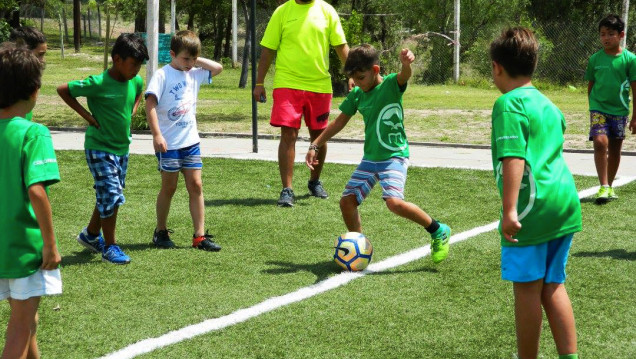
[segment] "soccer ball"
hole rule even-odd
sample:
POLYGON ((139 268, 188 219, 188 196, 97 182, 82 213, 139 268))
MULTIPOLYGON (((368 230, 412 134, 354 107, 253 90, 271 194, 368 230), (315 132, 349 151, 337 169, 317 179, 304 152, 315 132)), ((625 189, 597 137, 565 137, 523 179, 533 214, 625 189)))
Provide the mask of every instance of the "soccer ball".
POLYGON ((335 246, 334 261, 344 269, 350 271, 360 271, 365 269, 371 261, 373 253, 373 248, 371 243, 363 234, 355 232, 348 232, 338 237, 335 242, 335 246))

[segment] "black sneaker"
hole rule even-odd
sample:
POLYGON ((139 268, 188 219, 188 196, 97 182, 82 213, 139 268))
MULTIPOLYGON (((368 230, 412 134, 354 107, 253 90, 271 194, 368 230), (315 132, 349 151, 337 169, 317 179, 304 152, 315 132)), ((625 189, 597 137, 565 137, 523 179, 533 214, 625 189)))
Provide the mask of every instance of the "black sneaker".
POLYGON ((319 180, 315 180, 313 181, 309 181, 308 184, 308 188, 310 192, 311 195, 320 198, 324 199, 328 198, 328 194, 324 188, 321 181, 319 180))
POLYGON ((156 247, 166 249, 170 249, 175 247, 174 242, 170 239, 170 234, 174 232, 170 229, 163 230, 159 230, 155 229, 152 242, 156 247))
POLYGON ((281 191, 279 200, 277 201, 278 206, 283 207, 293 207, 294 203, 294 194, 292 189, 288 187, 286 187, 281 191))
POLYGON ((193 234, 193 242, 192 247, 195 248, 207 251, 212 251, 217 252, 221 250, 221 246, 217 244, 211 240, 214 236, 210 234, 206 230, 206 233, 202 236, 197 237, 193 234))

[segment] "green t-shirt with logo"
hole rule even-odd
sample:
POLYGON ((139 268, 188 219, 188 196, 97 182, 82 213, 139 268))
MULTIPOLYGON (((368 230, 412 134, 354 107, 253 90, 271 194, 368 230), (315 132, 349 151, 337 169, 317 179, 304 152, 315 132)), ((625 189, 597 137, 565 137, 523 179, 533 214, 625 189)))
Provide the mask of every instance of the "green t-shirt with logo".
POLYGON ((628 116, 630 110, 629 106, 630 100, 629 95, 631 82, 636 81, 636 55, 624 48, 622 53, 614 56, 606 54, 603 49, 593 54, 589 59, 585 75, 585 80, 594 82, 589 97, 589 110, 594 111, 599 111, 608 114, 618 116, 628 116))
POLYGON ((309 91, 319 93, 332 93, 329 69, 329 54, 330 46, 338 46, 346 43, 346 39, 337 13, 331 5, 321 0, 316 0, 307 4, 297 4, 294 0, 290 0, 277 8, 271 16, 260 44, 269 49, 277 51, 276 58, 274 82, 274 88, 288 88, 309 91))
POLYGON ((90 76, 83 80, 68 82, 69 91, 72 97, 86 97, 89 110, 100 126, 99 129, 93 126, 87 128, 85 136, 85 149, 98 150, 115 154, 120 156, 128 153, 132 137, 130 129, 132 113, 136 98, 143 92, 143 79, 138 75, 129 81, 121 82, 113 79, 106 70, 102 74, 90 76))
POLYGON ((36 272, 42 264, 42 258, 43 238, 28 195, 28 188, 34 184, 41 183, 48 186, 61 180, 50 134, 46 127, 19 117, 8 119, 0 119, 0 186, 2 193, 0 200, 0 278, 19 278, 26 277, 36 272))
POLYGON ((386 160, 392 157, 409 157, 409 148, 404 127, 404 117, 402 103, 402 97, 407 85, 399 87, 396 73, 385 76, 382 82, 368 92, 364 92, 358 86, 352 90, 339 108, 346 115, 353 116, 358 111, 362 114, 365 125, 364 159, 374 161, 386 160))
POLYGON ((520 242, 516 243, 507 242, 501 235, 501 246, 523 246, 540 244, 581 230, 581 207, 573 177, 566 164, 562 154, 564 141, 565 121, 563 114, 550 100, 533 87, 519 87, 496 99, 492 113, 492 132, 491 141, 493 169, 500 195, 503 196, 502 160, 507 157, 518 157, 526 161, 517 204, 518 218, 523 227, 515 237, 520 242))

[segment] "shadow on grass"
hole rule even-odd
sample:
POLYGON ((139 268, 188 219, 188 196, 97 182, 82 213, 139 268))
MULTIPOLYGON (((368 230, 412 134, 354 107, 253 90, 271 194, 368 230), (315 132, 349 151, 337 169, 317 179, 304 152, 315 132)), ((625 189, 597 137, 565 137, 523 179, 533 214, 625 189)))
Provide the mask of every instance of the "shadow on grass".
MULTIPOLYGON (((205 200, 204 204, 208 207, 215 206, 219 206, 232 205, 249 207, 262 206, 271 206, 276 207, 278 199, 276 198, 234 198, 230 199, 223 199, 205 200)), ((295 196, 296 201, 295 205, 304 206, 309 204, 302 200, 304 200, 310 197, 309 193, 301 196, 295 196)))
POLYGON ((596 258, 605 257, 611 257, 612 259, 633 261, 636 260, 636 252, 629 252, 624 249, 613 249, 608 251, 600 252, 579 252, 571 254, 576 257, 598 257, 596 258))
MULTIPOLYGON (((62 266, 79 265, 89 263, 95 261, 101 261, 101 254, 95 253, 87 249, 76 251, 70 255, 66 255, 62 257, 62 266)), ((155 249, 154 245, 150 243, 146 244, 139 243, 137 244, 123 244, 117 243, 124 251, 141 251, 149 249, 155 249)), ((183 249, 189 249, 190 247, 178 247, 174 250, 183 249)))
MULTIPOLYGON (((265 264, 279 266, 276 268, 272 268, 261 271, 264 273, 276 275, 279 274, 285 274, 296 273, 302 271, 313 273, 316 277, 314 284, 322 281, 326 279, 331 275, 341 273, 343 270, 333 261, 327 261, 310 264, 302 264, 289 262, 275 261, 270 261, 265 264)), ((389 275, 424 272, 438 273, 437 269, 426 267, 422 267, 412 270, 392 270, 388 271, 367 273, 369 275, 389 275)))

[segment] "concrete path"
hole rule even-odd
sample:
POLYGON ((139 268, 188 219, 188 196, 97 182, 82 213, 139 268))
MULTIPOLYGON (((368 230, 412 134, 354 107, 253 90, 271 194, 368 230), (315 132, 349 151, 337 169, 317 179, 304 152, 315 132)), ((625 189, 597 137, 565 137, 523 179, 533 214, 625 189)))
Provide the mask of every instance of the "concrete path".
MULTIPOLYGON (((445 167, 487 170, 492 170, 490 149, 478 148, 410 144, 411 164, 418 167, 445 167)), ((204 157, 215 157, 277 161, 278 139, 258 139, 258 153, 252 152, 252 139, 243 137, 232 137, 202 136, 201 149, 204 157)), ((335 140, 328 144, 327 162, 354 164, 359 163, 363 153, 363 143, 339 142, 335 140)), ((51 130, 54 146, 58 150, 83 150, 84 136, 83 132, 51 130)), ((578 175, 596 176, 592 153, 574 153, 566 152, 565 157, 572 172, 578 175)), ((131 146, 131 153, 140 154, 153 154, 152 137, 148 134, 134 134, 131 146)), ((636 176, 636 155, 623 155, 617 177, 624 176, 636 176)), ((296 162, 304 162, 304 157, 309 143, 304 140, 299 140, 296 147, 296 162)))

